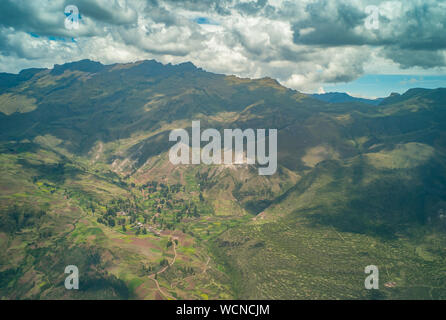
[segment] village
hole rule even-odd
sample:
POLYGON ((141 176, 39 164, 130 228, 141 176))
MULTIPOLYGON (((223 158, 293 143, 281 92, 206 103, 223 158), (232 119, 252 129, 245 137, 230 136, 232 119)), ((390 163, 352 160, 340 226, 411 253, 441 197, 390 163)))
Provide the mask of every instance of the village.
POLYGON ((201 191, 193 193, 187 192, 185 186, 178 184, 170 185, 151 181, 137 188, 138 194, 133 196, 133 198, 113 200, 103 206, 101 210, 92 209, 92 213, 96 212, 98 222, 126 233, 132 233, 136 235, 143 235, 150 233, 156 236, 160 237, 163 230, 175 230, 184 219, 196 218, 209 208, 205 204, 205 200, 201 191))

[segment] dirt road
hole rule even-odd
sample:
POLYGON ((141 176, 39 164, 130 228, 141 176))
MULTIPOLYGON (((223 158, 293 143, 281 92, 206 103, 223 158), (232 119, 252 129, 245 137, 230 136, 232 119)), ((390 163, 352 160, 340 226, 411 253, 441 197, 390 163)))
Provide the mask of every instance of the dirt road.
POLYGON ((171 266, 175 263, 177 255, 176 249, 176 245, 175 241, 171 242, 173 243, 174 257, 172 261, 167 265, 155 274, 149 276, 149 278, 153 280, 155 283, 159 292, 167 299, 175 300, 177 299, 163 292, 161 288, 156 278, 155 280, 155 275, 158 275, 164 272, 171 266))

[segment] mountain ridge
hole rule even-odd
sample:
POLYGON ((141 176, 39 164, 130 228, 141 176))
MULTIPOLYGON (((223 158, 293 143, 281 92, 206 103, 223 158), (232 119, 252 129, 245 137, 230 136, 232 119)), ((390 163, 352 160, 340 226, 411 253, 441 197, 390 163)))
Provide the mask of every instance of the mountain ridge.
MULTIPOLYGON (((153 59, 149 60, 140 60, 128 63, 119 63, 103 64, 100 62, 88 59, 83 59, 76 61, 68 62, 60 65, 56 64, 51 68, 27 68, 22 70, 17 73, 0 73, 0 85, 4 81, 14 82, 13 78, 19 78, 25 81, 36 74, 43 71, 49 71, 53 75, 60 75, 65 71, 69 70, 74 71, 81 71, 89 73, 96 73, 107 69, 111 69, 117 67, 136 67, 141 65, 150 67, 157 66, 165 68, 174 67, 181 71, 202 71, 209 74, 230 77, 234 76, 238 79, 243 80, 257 81, 261 80, 270 81, 289 90, 298 91, 282 85, 277 80, 267 76, 260 78, 246 78, 229 75, 215 73, 207 71, 195 66, 192 62, 188 61, 175 64, 170 63, 164 64, 153 59)), ((354 97, 345 92, 329 92, 323 93, 306 94, 321 101, 332 103, 357 102, 361 102, 372 105, 378 105, 385 100, 391 97, 379 98, 373 99, 354 97)), ((415 91, 425 90, 427 91, 441 89, 441 88, 432 89, 422 88, 411 88, 402 94, 398 94, 398 96, 403 96, 415 91)))
POLYGON ((164 65, 153 60, 124 64, 103 65, 86 59, 48 69, 32 69, 13 76, 0 74, 0 128, 0 249, 0 295, 14 298, 126 298, 157 299, 164 293, 180 299, 215 298, 269 299, 336 298, 369 299, 371 295, 360 285, 364 280, 364 267, 373 263, 387 268, 390 273, 382 275, 382 282, 397 282, 397 288, 384 288, 379 298, 446 297, 446 278, 443 274, 446 243, 446 222, 442 215, 446 207, 446 89, 415 89, 386 99, 379 105, 373 106, 360 102, 329 103, 285 87, 272 78, 247 79, 207 72, 190 64, 164 65), (273 176, 259 176, 256 165, 172 165, 169 160, 169 132, 181 127, 190 132, 192 120, 200 120, 202 129, 273 128, 278 129, 278 170, 273 176), (86 273, 86 288, 77 295, 62 288, 64 266, 72 263, 73 258, 86 273), (157 279, 160 291, 149 276, 170 265, 157 279), (11 255, 25 258, 11 260, 11 255))
POLYGON ((341 92, 327 92, 329 93, 317 94, 309 94, 313 97, 320 100, 331 103, 335 103, 356 102, 360 102, 371 105, 376 106, 380 104, 385 98, 368 99, 364 98, 353 97, 347 93, 341 92))

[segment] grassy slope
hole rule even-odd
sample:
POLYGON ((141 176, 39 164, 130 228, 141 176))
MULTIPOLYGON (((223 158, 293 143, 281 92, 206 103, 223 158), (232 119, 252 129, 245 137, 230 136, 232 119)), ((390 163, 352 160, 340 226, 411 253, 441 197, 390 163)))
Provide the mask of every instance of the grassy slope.
POLYGON ((236 274, 233 279, 240 279, 234 286, 239 298, 283 299, 306 299, 371 298, 363 286, 365 266, 372 264, 380 267, 381 295, 374 298, 437 299, 446 297, 445 243, 446 239, 444 232, 446 225, 433 214, 429 223, 413 222, 421 219, 417 214, 424 211, 419 202, 425 204, 429 212, 436 212, 435 208, 428 206, 429 194, 422 198, 423 186, 413 186, 410 176, 398 173, 385 175, 373 171, 364 173, 361 182, 354 182, 354 174, 359 168, 343 168, 335 163, 327 163, 317 172, 304 177, 283 200, 277 202, 250 224, 227 232, 214 243, 214 250, 229 267, 230 272, 236 274), (386 288, 382 285, 387 282, 396 282, 397 288, 386 288))
MULTIPOLYGON (((160 237, 152 234, 137 235, 131 230, 124 233, 117 227, 113 228, 97 223, 96 218, 100 213, 101 204, 113 199, 128 198, 133 191, 125 185, 118 185, 115 177, 106 179, 100 167, 89 166, 87 173, 82 163, 75 162, 52 151, 31 143, 9 144, 4 146, 1 161, 3 175, 0 179, 2 190, 2 217, 13 204, 27 205, 27 210, 42 208, 48 213, 36 223, 11 232, 3 228, 0 234, 2 252, 0 256, 1 266, 1 296, 11 298, 51 299, 68 298, 82 299, 89 298, 142 298, 155 299, 160 297, 154 283, 143 270, 143 266, 151 265, 156 266, 164 258, 173 259, 172 248, 167 248, 166 244, 169 238, 175 237, 180 239, 176 264, 169 269, 168 282, 164 282, 162 275, 159 280, 162 286, 167 287, 171 295, 181 298, 230 298, 229 289, 215 280, 223 276, 217 271, 201 273, 209 264, 208 257, 196 238, 201 232, 204 239, 207 235, 199 222, 191 229, 197 236, 193 237, 180 231, 163 231, 160 237), (80 291, 66 291, 63 286, 65 265, 77 265, 81 272, 80 291), (184 267, 195 268, 196 274, 183 274, 184 267), (172 289, 169 282, 173 279, 178 285, 172 289), (97 207, 94 214, 90 209, 92 202, 97 207), (186 277, 193 284, 183 283, 181 279, 186 277), (63 163, 64 170, 57 169, 63 163)), ((221 227, 219 222, 215 230, 221 227)), ((206 226, 211 225, 205 221, 206 226)))
POLYGON ((379 107, 347 104, 328 105, 282 87, 270 79, 253 80, 209 74, 186 65, 168 67, 150 61, 135 64, 94 67, 94 74, 88 72, 88 65, 59 72, 40 70, 1 91, 0 126, 1 150, 0 205, 3 217, 12 204, 25 203, 32 208, 46 210, 45 216, 14 232, 4 230, 0 233, 1 259, 0 295, 4 298, 135 298, 159 299, 168 297, 183 298, 445 298, 444 229, 437 212, 445 205, 444 146, 444 91, 412 91, 379 107), (190 126, 191 119, 200 119, 203 127, 279 128, 279 172, 273 177, 258 177, 255 167, 230 168, 199 166, 172 167, 167 160, 167 134, 171 129, 190 126), (139 222, 148 214, 155 228, 162 228, 161 236, 136 234, 134 225, 124 233, 119 226, 111 227, 97 222, 97 217, 106 214, 106 207, 118 199, 131 201, 137 208, 139 222), (163 203, 161 214, 155 218, 158 199, 169 200, 158 190, 143 200, 140 187, 150 181, 182 185, 185 189, 174 195, 175 199, 196 205, 199 217, 188 216, 175 223, 180 207, 167 208, 163 203), (63 267, 69 264, 77 264, 85 275, 84 290, 68 293, 63 287, 63 267), (381 274, 381 291, 373 294, 363 289, 364 266, 378 264, 381 274), (176 262, 157 277, 162 293, 148 276, 161 269, 160 261, 173 261, 174 251, 166 244, 173 238, 179 239, 176 262), (387 281, 396 281, 396 288, 383 288, 387 281), (155 269, 147 273, 147 265, 155 269))

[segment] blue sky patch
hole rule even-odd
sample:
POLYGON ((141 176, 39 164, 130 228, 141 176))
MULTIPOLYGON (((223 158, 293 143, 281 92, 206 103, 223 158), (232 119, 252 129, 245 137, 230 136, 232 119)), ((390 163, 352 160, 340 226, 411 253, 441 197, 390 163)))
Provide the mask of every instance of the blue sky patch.
POLYGON ((348 92, 354 95, 359 94, 365 95, 365 97, 388 97, 393 91, 401 94, 412 88, 422 88, 433 89, 441 87, 446 87, 446 75, 380 75, 368 74, 370 75, 365 75, 349 83, 335 84, 326 84, 323 87, 326 92, 348 92))
POLYGON ((209 18, 205 17, 198 17, 192 20, 198 24, 206 24, 213 25, 217 23, 211 21, 209 18))

